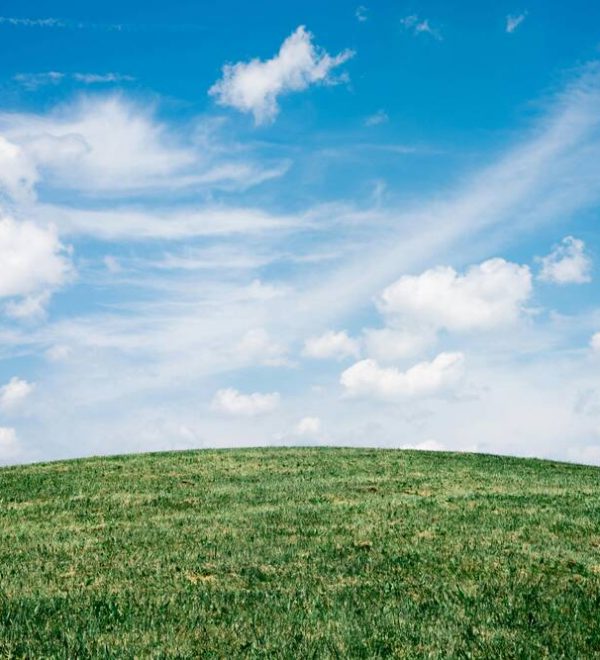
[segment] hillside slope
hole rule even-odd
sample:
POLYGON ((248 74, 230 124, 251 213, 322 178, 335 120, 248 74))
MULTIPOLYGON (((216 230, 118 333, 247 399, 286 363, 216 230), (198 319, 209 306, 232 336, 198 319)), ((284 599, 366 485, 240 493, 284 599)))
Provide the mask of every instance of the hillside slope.
POLYGON ((600 472, 597 468, 500 457, 401 451, 302 448, 204 451, 92 459, 0 469, 0 656, 22 657, 332 657, 596 657, 600 648, 600 472))

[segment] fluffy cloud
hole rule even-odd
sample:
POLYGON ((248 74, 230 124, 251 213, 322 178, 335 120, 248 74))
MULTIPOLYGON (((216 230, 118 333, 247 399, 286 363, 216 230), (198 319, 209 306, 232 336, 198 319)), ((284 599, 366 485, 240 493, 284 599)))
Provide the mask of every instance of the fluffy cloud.
POLYGON ((18 222, 8 217, 0 219, 0 261, 2 268, 0 275, 0 297, 23 296, 58 287, 65 282, 71 271, 70 263, 53 228, 41 228, 30 222, 18 222))
POLYGON ((263 364, 269 366, 281 366, 289 363, 286 357, 286 347, 275 341, 263 328, 259 328, 247 331, 235 347, 234 351, 241 361, 250 364, 263 364))
POLYGON ((406 398, 429 396, 440 392, 457 383, 463 372, 464 357, 462 353, 440 353, 430 362, 420 362, 404 372, 394 368, 383 368, 375 361, 371 359, 366 359, 356 363, 341 374, 340 382, 350 396, 363 396, 377 398, 385 400, 398 400, 406 398))
POLYGON ((348 336, 346 331, 335 332, 329 331, 318 337, 309 338, 305 343, 303 354, 308 357, 320 359, 334 358, 341 359, 348 357, 357 357, 360 352, 359 345, 357 341, 348 336))
POLYGON ((539 275, 539 280, 560 284, 568 284, 572 283, 579 284, 591 281, 590 273, 592 264, 590 257, 586 255, 584 242, 571 236, 567 236, 554 248, 550 254, 540 259, 542 266, 539 275))
POLYGON ((209 94, 215 97, 220 105, 233 107, 243 112, 251 112, 257 124, 267 123, 274 120, 279 111, 277 100, 280 95, 291 92, 303 90, 316 83, 330 83, 335 82, 330 75, 331 71, 352 57, 354 52, 346 50, 333 57, 312 43, 313 35, 300 25, 283 43, 277 56, 265 61, 254 59, 249 62, 239 62, 235 64, 228 64, 223 67, 223 77, 209 89, 209 94))
POLYGON ((0 389, 0 409, 5 412, 12 412, 18 409, 32 393, 35 385, 17 377, 14 377, 0 389))
POLYGON ((278 392, 265 394, 260 393, 244 394, 233 388, 219 389, 212 400, 212 408, 216 411, 231 415, 248 416, 252 416, 273 411, 279 404, 280 400, 280 396, 278 392))
POLYGON ((590 346, 594 352, 596 352, 600 353, 600 332, 596 332, 591 338, 590 342, 590 346))
POLYGON ((384 290, 378 302, 379 309, 385 314, 399 319, 439 329, 444 328, 451 331, 463 331, 487 329, 514 322, 520 315, 532 289, 531 274, 528 267, 508 262, 500 258, 495 258, 470 267, 463 276, 459 274, 452 268, 440 266, 426 271, 417 276, 404 276, 384 290))
POLYGON ((519 14, 513 15, 508 15, 506 18, 506 26, 505 28, 507 33, 511 34, 520 26, 527 16, 527 11, 519 14))

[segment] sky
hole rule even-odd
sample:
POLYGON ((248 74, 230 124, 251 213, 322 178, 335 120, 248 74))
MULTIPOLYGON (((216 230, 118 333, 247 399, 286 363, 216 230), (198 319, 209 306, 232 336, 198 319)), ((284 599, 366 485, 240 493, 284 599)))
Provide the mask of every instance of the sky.
POLYGON ((145 451, 268 445, 340 445, 484 452, 600 464, 600 235, 600 5, 588 1, 330 2, 230 2, 108 0, 104 2, 3 0, 0 9, 0 464, 145 451))

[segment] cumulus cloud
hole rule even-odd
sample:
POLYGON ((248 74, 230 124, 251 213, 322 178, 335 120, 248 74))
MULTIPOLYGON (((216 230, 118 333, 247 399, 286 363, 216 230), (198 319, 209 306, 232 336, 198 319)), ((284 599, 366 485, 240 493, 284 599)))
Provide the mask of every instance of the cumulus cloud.
POLYGON ((42 228, 30 222, 18 222, 9 217, 0 218, 0 262, 2 266, 0 273, 0 297, 25 296, 56 288, 63 284, 71 273, 71 266, 65 248, 60 242, 53 228, 42 228))
POLYGON ((35 385, 17 377, 14 377, 0 389, 0 409, 4 412, 13 412, 22 406, 33 391, 35 385))
POLYGON ((257 392, 249 394, 244 394, 233 388, 219 389, 213 398, 212 405, 213 410, 231 415, 240 416, 253 416, 270 412, 278 407, 280 400, 280 396, 278 392, 262 394, 257 392))
POLYGON ((441 266, 427 270, 420 275, 405 275, 383 291, 377 303, 383 313, 413 323, 451 331, 464 331, 489 329, 514 322, 524 310, 524 305, 532 291, 530 268, 495 258, 470 267, 463 276, 450 267, 441 266))
POLYGON ((512 34, 523 22, 527 16, 527 12, 526 11, 519 14, 511 15, 506 15, 506 26, 505 28, 507 33, 512 34))
POLYGON ((330 358, 341 359, 348 357, 357 357, 360 352, 359 343, 348 335, 346 331, 335 332, 330 330, 319 336, 307 339, 304 346, 303 354, 308 357, 320 359, 326 359, 330 358))
POLYGON ((276 341, 262 328, 247 331, 234 349, 237 356, 244 362, 251 364, 263 364, 269 366, 281 366, 289 363, 286 355, 287 351, 285 346, 276 341))
POLYGON ((571 236, 567 236, 548 255, 540 259, 541 269, 538 276, 540 280, 558 284, 581 284, 591 281, 590 275, 592 264, 590 257, 586 254, 584 242, 571 236))
POLYGON ((345 50, 334 56, 330 56, 327 52, 313 44, 313 35, 300 25, 283 43, 277 56, 265 61, 256 58, 248 62, 239 62, 235 64, 226 64, 223 68, 223 77, 209 89, 209 94, 215 97, 220 105, 233 107, 243 112, 253 113, 256 125, 273 121, 279 112, 278 97, 287 93, 301 91, 314 84, 321 83, 330 84, 336 81, 331 76, 331 71, 351 58, 354 53, 350 50, 345 50))
POLYGON ((356 397, 370 397, 391 401, 417 397, 422 397, 434 395, 456 384, 459 380, 463 371, 464 355, 459 352, 451 353, 445 352, 439 354, 430 362, 425 361, 415 365, 404 372, 392 367, 388 368, 381 367, 374 359, 366 359, 356 363, 341 374, 340 382, 345 389, 348 395, 356 397))

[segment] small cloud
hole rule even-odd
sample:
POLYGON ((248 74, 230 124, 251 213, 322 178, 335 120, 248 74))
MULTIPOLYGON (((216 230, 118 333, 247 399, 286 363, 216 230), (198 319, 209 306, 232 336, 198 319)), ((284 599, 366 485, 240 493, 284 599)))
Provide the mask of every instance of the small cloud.
POLYGON ((405 17, 400 21, 401 25, 407 30, 412 32, 416 36, 422 34, 426 34, 439 41, 443 40, 440 30, 431 26, 428 19, 422 19, 417 15, 413 14, 405 17))
POLYGON ((120 82, 128 82, 135 81, 134 77, 129 75, 111 72, 103 74, 91 73, 74 73, 72 76, 74 80, 87 84, 115 83, 120 82))
POLYGON ((21 447, 14 428, 6 427, 0 427, 0 461, 3 461, 17 458, 21 453, 21 447))
POLYGON ((368 19, 368 9, 363 5, 361 5, 356 9, 355 14, 356 19, 360 22, 366 22, 368 19))
POLYGON ((55 345, 46 350, 45 355, 46 359, 52 362, 60 362, 66 360, 71 354, 71 349, 68 345, 60 344, 59 345, 55 345))
POLYGON ((0 24, 22 27, 31 27, 54 28, 58 27, 63 28, 69 26, 66 22, 60 19, 54 18, 44 18, 40 19, 8 17, 0 16, 0 24))
POLYGON ((26 89, 32 91, 44 86, 51 85, 56 85, 63 81, 65 74, 61 72, 53 71, 37 73, 20 73, 14 76, 13 80, 21 85, 26 89))
POLYGON ((209 94, 215 97, 218 104, 235 108, 242 112, 252 113, 256 124, 265 124, 273 121, 279 112, 278 97, 287 93, 301 91, 314 84, 334 84, 340 81, 331 76, 332 70, 353 57, 354 52, 347 49, 334 56, 330 56, 327 52, 313 44, 313 35, 300 25, 283 43, 278 54, 269 60, 263 61, 256 58, 248 62, 239 62, 235 64, 226 64, 223 68, 223 77, 209 89, 209 94))
POLYGON ((294 431, 295 435, 306 437, 307 436, 316 436, 320 434, 322 426, 321 420, 317 417, 303 417, 299 422, 296 427, 294 431))
POLYGON ((213 410, 230 415, 237 416, 253 416, 270 412, 279 406, 280 396, 277 392, 264 394, 256 392, 251 394, 244 394, 233 388, 219 389, 213 399, 211 406, 213 410))
POLYGON ((527 16, 527 11, 526 11, 519 14, 506 16, 506 33, 512 34, 523 22, 527 16))
POLYGON ((35 385, 17 377, 13 377, 9 382, 0 389, 0 409, 4 412, 13 412, 23 405, 25 401, 30 395, 34 389, 35 385))
POLYGON ((341 374, 340 383, 346 390, 347 394, 353 397, 368 397, 390 401, 421 397, 431 396, 445 390, 458 383, 463 373, 464 356, 461 352, 449 353, 445 352, 439 354, 430 362, 422 362, 415 365, 404 372, 394 367, 386 368, 380 366, 375 360, 367 359, 357 362, 341 374))
POLYGON ((600 353, 600 332, 597 332, 591 337, 590 342, 590 346, 592 350, 596 353, 600 353))
POLYGON ((51 297, 51 293, 46 291, 39 294, 27 296, 17 301, 10 301, 5 308, 5 313, 11 317, 20 320, 26 320, 43 319, 46 315, 46 309, 51 297))
POLYGON ((111 255, 105 255, 102 261, 106 269, 111 273, 118 273, 123 270, 119 260, 115 257, 111 255))
POLYGON ((341 359, 348 357, 358 357, 360 350, 358 342, 347 335, 347 331, 334 332, 336 331, 329 331, 320 336, 307 339, 304 346, 303 355, 313 358, 322 359, 334 358, 341 359))
POLYGON ((585 252, 585 243, 581 240, 567 235, 560 244, 555 246, 549 255, 537 260, 541 262, 542 268, 537 278, 543 281, 559 284, 580 284, 590 282, 592 262, 590 258, 585 252))
POLYGON ((386 112, 382 108, 375 113, 367 117, 364 122, 365 126, 369 126, 368 127, 380 125, 389 122, 389 117, 386 112))

